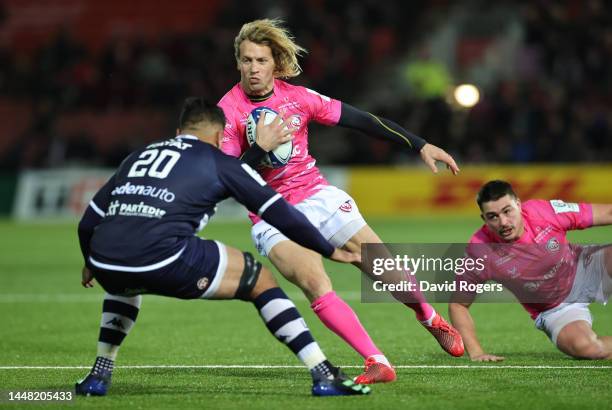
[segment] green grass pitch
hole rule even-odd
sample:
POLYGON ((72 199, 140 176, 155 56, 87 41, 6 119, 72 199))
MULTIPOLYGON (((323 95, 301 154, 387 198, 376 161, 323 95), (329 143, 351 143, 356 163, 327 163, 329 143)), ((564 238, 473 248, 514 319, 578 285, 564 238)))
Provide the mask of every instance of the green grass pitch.
MULTIPOLYGON (((537 331, 528 315, 517 304, 479 304, 472 309, 482 343, 489 352, 507 356, 506 362, 476 366, 467 359, 447 356, 407 309, 397 304, 363 304, 359 302, 360 275, 350 266, 326 263, 336 289, 354 308, 375 341, 395 364, 400 366, 397 383, 374 386, 372 396, 345 398, 314 398, 309 395, 310 377, 289 351, 268 334, 253 307, 243 302, 181 301, 145 295, 137 324, 122 346, 109 396, 102 398, 78 398, 75 403, 78 408, 301 408, 467 409, 524 408, 609 408, 611 400, 612 362, 573 361, 556 350, 542 332, 537 331), (224 367, 230 365, 297 366, 272 368, 224 367), (215 368, 161 367, 220 365, 215 368)), ((2 319, 0 343, 0 390, 20 390, 71 389, 75 381, 84 375, 94 359, 101 307, 102 290, 97 285, 93 290, 80 287, 81 261, 74 223, 22 224, 5 221, 0 223, 0 315, 2 319), (18 366, 64 366, 68 368, 17 370, 18 366)), ((480 222, 476 219, 373 219, 369 222, 386 242, 465 242, 480 222)), ((362 359, 319 322, 296 287, 281 280, 282 287, 293 297, 317 340, 333 363, 346 366, 347 374, 357 375, 362 359)), ((252 251, 248 224, 213 221, 203 234, 233 246, 252 251)), ((597 228, 571 234, 570 239, 590 243, 611 242, 612 228, 597 228)), ((592 304, 596 332, 612 335, 612 309, 592 304)), ((446 315, 446 306, 438 303, 437 309, 446 315)), ((0 407, 15 408, 14 404, 3 403, 0 407)))

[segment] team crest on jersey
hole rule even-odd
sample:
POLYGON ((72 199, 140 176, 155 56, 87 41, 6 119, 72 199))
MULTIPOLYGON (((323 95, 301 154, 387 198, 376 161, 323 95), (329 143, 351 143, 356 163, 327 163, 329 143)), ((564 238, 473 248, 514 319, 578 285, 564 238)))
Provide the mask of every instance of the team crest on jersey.
POLYGON ((540 282, 534 281, 530 281, 532 282, 528 282, 523 285, 524 289, 529 292, 533 292, 537 291, 540 285, 540 282))
POLYGON ((296 115, 292 115, 294 116, 291 116, 291 126, 294 128, 300 128, 301 124, 301 120, 300 116, 296 115))
POLYGON ((548 250, 551 252, 555 252, 559 251, 560 247, 560 245, 559 241, 555 238, 550 238, 552 239, 549 239, 546 245, 547 250, 548 250))
POLYGON ((348 213, 352 211, 352 206, 350 202, 352 201, 348 200, 342 204, 339 208, 341 211, 346 212, 348 213))
POLYGON ((197 281, 197 286, 199 290, 203 290, 208 286, 209 280, 207 277, 203 277, 197 281))

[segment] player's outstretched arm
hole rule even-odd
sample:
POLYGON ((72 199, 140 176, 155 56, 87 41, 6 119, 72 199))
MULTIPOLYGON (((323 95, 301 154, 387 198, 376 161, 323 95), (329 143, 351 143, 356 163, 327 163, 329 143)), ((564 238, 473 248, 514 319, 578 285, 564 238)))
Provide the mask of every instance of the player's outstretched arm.
POLYGON ((278 199, 265 212, 261 213, 261 217, 276 228, 291 240, 307 248, 311 249, 325 257, 338 262, 345 263, 361 263, 361 256, 359 252, 351 252, 333 247, 308 220, 305 216, 282 198, 278 199))
POLYGON ((599 226, 612 225, 612 204, 592 204, 593 222, 593 226, 599 226))
POLYGON ((471 315, 469 312, 469 304, 451 302, 449 305, 449 314, 452 324, 460 333, 463 339, 465 347, 471 360, 481 362, 493 362, 502 361, 506 358, 502 356, 498 356, 486 353, 482 348, 476 334, 475 324, 471 315))
POLYGON ((286 237, 300 245, 316 252, 327 258, 340 262, 348 263, 361 262, 361 256, 358 252, 353 253, 334 248, 307 219, 304 215, 284 200, 282 196, 267 185, 258 173, 246 164, 242 163, 233 158, 220 154, 216 157, 219 180, 227 190, 227 194, 233 197, 250 211, 256 214, 283 233, 286 237))
POLYGON ((340 126, 358 130, 364 133, 411 148, 420 153, 422 159, 434 173, 437 173, 436 161, 443 161, 447 166, 455 175, 459 172, 459 168, 453 158, 443 150, 436 146, 430 144, 422 138, 406 130, 395 122, 358 109, 346 103, 342 103, 341 114, 338 124, 340 126))
POLYGON ((260 215, 264 220, 276 228, 290 239, 300 245, 315 251, 327 258, 340 263, 361 263, 361 256, 360 251, 353 252, 333 247, 308 220, 305 216, 282 198, 279 198, 262 213, 260 215))

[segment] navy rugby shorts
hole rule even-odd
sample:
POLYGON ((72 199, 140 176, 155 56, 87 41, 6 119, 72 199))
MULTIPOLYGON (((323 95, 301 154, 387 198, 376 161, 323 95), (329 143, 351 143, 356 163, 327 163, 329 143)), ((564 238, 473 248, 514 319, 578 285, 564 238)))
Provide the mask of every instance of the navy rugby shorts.
POLYGON ((227 264, 227 255, 225 247, 222 243, 211 240, 205 240, 195 236, 186 241, 186 246, 180 257, 168 265, 154 270, 143 272, 128 272, 103 269, 88 264, 95 278, 107 292, 114 295, 127 296, 142 294, 153 294, 183 299, 190 299, 207 298, 214 295, 223 277, 227 264))

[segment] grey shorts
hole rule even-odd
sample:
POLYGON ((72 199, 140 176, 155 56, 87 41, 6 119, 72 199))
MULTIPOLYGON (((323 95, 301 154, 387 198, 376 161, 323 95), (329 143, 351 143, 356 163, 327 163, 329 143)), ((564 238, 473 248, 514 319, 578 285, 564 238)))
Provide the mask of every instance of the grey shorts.
POLYGON ((571 292, 560 305, 539 314, 535 323, 536 327, 546 333, 554 344, 557 345, 557 338, 561 330, 571 322, 582 320, 592 325, 592 318, 588 305, 593 302, 607 303, 612 290, 612 280, 606 271, 604 255, 605 248, 599 250, 597 246, 585 246, 578 260, 576 275, 571 292))

